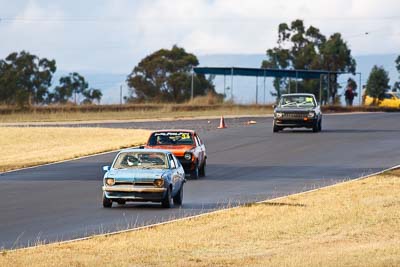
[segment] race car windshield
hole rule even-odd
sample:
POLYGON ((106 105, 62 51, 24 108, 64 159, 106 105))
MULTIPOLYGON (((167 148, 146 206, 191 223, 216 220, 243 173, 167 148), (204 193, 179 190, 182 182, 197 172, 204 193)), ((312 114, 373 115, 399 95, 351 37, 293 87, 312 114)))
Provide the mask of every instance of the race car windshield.
POLYGON ((193 145, 194 143, 193 137, 191 133, 187 132, 157 132, 152 134, 150 138, 149 145, 193 145))
POLYGON ((279 106, 282 107, 294 108, 301 107, 314 107, 317 105, 316 104, 313 97, 305 95, 298 95, 294 96, 283 96, 280 101, 279 106))
POLYGON ((145 152, 128 152, 124 153, 120 153, 113 166, 113 168, 118 169, 161 169, 168 168, 166 157, 165 153, 145 152))

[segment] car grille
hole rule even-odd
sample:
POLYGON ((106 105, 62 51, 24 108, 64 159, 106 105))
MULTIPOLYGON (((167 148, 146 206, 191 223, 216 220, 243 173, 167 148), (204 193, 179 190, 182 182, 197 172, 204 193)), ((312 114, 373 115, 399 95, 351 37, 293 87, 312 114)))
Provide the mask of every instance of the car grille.
POLYGON ((114 184, 117 185, 129 185, 142 186, 146 186, 153 185, 153 182, 118 182, 118 181, 114 184))
POLYGON ((308 116, 308 112, 285 112, 284 114, 283 112, 282 118, 285 119, 302 119, 308 116))

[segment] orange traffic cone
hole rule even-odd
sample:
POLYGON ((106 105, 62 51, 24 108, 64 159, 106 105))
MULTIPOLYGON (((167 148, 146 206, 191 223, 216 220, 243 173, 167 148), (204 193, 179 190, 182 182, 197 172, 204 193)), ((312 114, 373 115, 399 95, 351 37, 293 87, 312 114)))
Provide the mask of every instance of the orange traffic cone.
POLYGON ((218 128, 219 129, 227 128, 226 124, 225 123, 223 115, 222 117, 221 115, 220 124, 218 128))

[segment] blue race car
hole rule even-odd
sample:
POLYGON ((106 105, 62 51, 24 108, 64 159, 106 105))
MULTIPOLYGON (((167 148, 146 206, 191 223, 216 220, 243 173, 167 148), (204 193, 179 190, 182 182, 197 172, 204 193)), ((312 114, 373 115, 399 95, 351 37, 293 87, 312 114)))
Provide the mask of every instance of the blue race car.
POLYGON ((171 152, 165 150, 153 149, 126 149, 117 154, 111 166, 104 166, 102 170, 106 171, 103 181, 103 207, 108 208, 112 207, 113 202, 117 202, 118 204, 122 205, 129 201, 142 202, 161 202, 163 208, 170 208, 172 205, 172 200, 175 205, 182 205, 183 199, 183 186, 185 182, 185 174, 182 165, 171 152))

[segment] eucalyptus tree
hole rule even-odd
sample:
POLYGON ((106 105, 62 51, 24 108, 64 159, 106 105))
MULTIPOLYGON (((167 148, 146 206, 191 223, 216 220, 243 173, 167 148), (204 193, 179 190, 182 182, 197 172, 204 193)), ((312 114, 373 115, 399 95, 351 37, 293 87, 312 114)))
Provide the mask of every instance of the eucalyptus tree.
MULTIPOLYGON (((174 45, 171 50, 165 49, 161 49, 143 58, 127 77, 127 83, 131 94, 127 101, 146 102, 183 102, 190 99, 191 93, 191 72, 193 67, 197 66, 199 62, 197 58, 194 54, 188 53, 184 49, 174 45)), ((211 81, 206 79, 204 75, 194 75, 194 96, 200 95, 204 95, 209 92, 215 93, 214 86, 211 81)))

